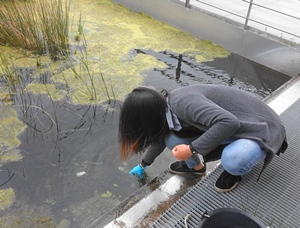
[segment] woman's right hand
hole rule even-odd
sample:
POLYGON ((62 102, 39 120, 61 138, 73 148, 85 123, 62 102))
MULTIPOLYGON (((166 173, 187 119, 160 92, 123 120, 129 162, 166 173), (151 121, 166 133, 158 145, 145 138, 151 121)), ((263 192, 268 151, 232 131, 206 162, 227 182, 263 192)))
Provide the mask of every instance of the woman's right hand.
POLYGON ((136 176, 136 175, 141 179, 143 178, 144 170, 147 168, 145 167, 144 167, 139 164, 133 168, 129 173, 131 176, 136 176))

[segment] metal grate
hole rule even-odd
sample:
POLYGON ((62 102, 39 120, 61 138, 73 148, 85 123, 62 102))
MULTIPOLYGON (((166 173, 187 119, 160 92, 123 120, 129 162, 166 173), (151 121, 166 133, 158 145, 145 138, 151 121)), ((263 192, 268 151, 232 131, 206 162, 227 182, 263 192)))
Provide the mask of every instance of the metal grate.
POLYGON ((256 181, 262 166, 255 167, 252 172, 244 176, 237 189, 227 193, 217 193, 213 188, 215 182, 223 170, 221 166, 216 169, 204 179, 197 184, 186 194, 149 226, 153 228, 180 227, 185 227, 184 219, 187 214, 191 215, 188 221, 189 227, 197 227, 201 219, 201 215, 206 211, 211 211, 215 209, 224 207, 235 208, 247 211, 258 217, 265 225, 273 228, 280 227, 300 227, 300 190, 299 186, 300 178, 300 154, 299 150, 300 146, 300 133, 299 129, 300 123, 300 116, 298 112, 300 105, 300 100, 298 100, 283 113, 281 117, 286 127, 289 146, 288 150, 282 155, 276 156, 261 177, 259 182, 256 181))

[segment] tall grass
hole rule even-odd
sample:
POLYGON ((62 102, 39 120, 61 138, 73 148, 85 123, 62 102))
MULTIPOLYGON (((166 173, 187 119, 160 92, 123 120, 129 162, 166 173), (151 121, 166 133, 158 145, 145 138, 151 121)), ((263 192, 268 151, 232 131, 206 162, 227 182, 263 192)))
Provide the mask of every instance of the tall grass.
POLYGON ((60 57, 61 54, 67 52, 69 45, 68 39, 69 31, 69 16, 70 0, 33 0, 31 1, 22 1, 2 2, 0 6, 0 45, 8 45, 25 49, 32 51, 38 54, 47 54, 54 60, 60 57))

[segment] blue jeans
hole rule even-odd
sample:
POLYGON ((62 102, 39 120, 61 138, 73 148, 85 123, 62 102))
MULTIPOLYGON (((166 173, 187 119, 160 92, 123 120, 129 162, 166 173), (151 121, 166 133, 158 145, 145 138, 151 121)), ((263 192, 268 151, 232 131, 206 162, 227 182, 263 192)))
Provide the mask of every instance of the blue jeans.
MULTIPOLYGON (((220 157, 223 168, 228 172, 233 175, 242 175, 246 174, 250 172, 254 166, 263 161, 266 156, 266 152, 262 150, 257 142, 253 140, 245 139, 238 139, 230 138, 226 140, 221 144, 228 144, 223 150, 221 157, 220 157)), ((165 141, 167 146, 171 151, 176 145, 183 144, 189 144, 197 138, 200 136, 198 136, 187 138, 183 138, 176 136, 171 132, 166 134, 165 141)), ((198 155, 192 155, 189 159, 185 161, 189 168, 193 168, 201 162, 198 155)))

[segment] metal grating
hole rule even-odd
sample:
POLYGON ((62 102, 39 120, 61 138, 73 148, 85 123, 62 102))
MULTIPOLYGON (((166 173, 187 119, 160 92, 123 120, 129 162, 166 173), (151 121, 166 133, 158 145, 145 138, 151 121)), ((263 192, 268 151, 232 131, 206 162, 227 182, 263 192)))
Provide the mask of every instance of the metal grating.
POLYGON ((273 228, 280 227, 300 227, 300 190, 299 186, 300 178, 300 154, 299 150, 300 146, 300 133, 299 129, 300 123, 300 115, 298 114, 300 107, 300 100, 298 100, 283 113, 281 117, 286 127, 289 146, 288 150, 282 155, 276 156, 261 177, 259 182, 256 181, 262 165, 256 167, 252 172, 247 175, 243 176, 243 180, 239 184, 238 188, 230 192, 220 194, 213 189, 214 183, 224 169, 220 166, 196 185, 186 194, 158 218, 150 227, 155 228, 178 227, 185 227, 184 219, 187 214, 191 215, 188 221, 189 227, 197 227, 201 219, 202 213, 223 207, 235 208, 247 211, 258 217, 265 225, 273 228))

